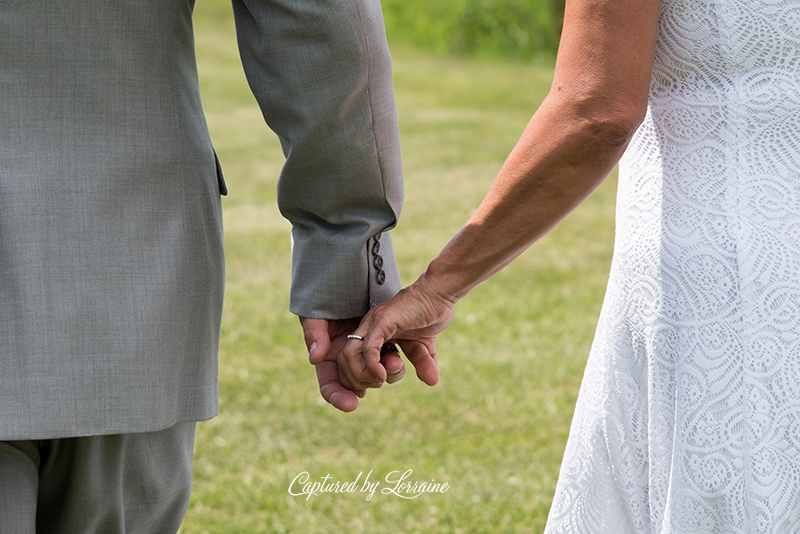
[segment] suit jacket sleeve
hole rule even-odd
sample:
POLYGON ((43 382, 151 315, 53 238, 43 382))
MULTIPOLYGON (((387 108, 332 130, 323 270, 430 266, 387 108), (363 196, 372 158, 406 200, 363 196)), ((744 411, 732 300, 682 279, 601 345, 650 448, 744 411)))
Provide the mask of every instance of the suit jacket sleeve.
POLYGON ((286 159, 278 185, 278 203, 282 214, 292 222, 292 270, 291 311, 305 317, 334 319, 359 316, 399 290, 400 282, 388 230, 396 224, 402 204, 402 173, 398 132, 391 78, 391 66, 379 0, 233 0, 240 51, 248 81, 267 122, 280 138, 286 159))

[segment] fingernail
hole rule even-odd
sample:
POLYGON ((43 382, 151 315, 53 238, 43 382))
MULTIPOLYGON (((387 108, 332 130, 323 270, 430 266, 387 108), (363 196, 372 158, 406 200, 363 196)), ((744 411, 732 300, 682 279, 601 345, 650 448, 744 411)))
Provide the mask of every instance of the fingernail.
POLYGON ((317 342, 314 342, 309 349, 309 361, 311 361, 312 357, 312 355, 317 345, 317 342))

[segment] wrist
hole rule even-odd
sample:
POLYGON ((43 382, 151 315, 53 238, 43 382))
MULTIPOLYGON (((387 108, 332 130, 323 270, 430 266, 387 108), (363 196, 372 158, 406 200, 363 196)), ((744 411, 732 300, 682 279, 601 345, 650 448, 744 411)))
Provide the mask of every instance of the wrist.
POLYGON ((445 266, 441 265, 438 258, 431 262, 426 271, 421 275, 416 283, 420 284, 420 290, 435 299, 446 303, 453 306, 468 293, 471 288, 461 286, 458 281, 457 276, 452 270, 448 270, 445 266))

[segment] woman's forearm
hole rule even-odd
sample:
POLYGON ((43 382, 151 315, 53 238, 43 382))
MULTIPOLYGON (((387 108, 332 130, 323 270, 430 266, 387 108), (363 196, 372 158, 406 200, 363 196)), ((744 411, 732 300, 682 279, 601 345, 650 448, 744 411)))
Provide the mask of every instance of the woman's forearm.
POLYGON ((430 265, 424 276, 448 300, 455 301, 464 296, 477 284, 496 273, 552 228, 592 193, 616 165, 634 132, 645 116, 660 8, 660 0, 567 0, 562 36, 552 86, 548 97, 536 113, 498 175, 490 191, 472 218, 430 265))
POLYGON ((454 301, 464 296, 474 287, 500 270, 556 225, 582 202, 597 188, 616 165, 638 123, 627 119, 622 112, 611 118, 595 114, 586 114, 575 106, 563 103, 558 95, 551 94, 530 122, 517 145, 501 169, 491 189, 472 218, 430 265, 425 275, 428 280, 441 289, 443 295, 454 301))
POLYGON ((355 333, 365 339, 345 347, 340 358, 340 371, 353 386, 369 387, 370 382, 359 378, 365 368, 374 376, 380 376, 380 346, 389 339, 415 341, 418 351, 408 358, 413 363, 436 359, 435 338, 453 319, 454 304, 480 282, 495 274, 565 217, 598 187, 617 163, 646 112, 661 0, 567 0, 562 36, 551 91, 531 121, 499 173, 484 201, 464 228, 451 241, 417 281, 390 300, 370 310, 355 333))

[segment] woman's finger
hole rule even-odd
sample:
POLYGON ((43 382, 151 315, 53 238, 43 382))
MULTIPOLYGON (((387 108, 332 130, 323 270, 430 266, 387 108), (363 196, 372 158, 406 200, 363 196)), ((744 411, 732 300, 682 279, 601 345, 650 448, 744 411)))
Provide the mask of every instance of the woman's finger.
POLYGON ((429 386, 433 386, 437 384, 440 378, 435 347, 435 340, 426 341, 426 343, 413 340, 399 340, 398 342, 410 363, 414 366, 418 378, 429 386))
POLYGON ((387 375, 386 371, 380 363, 380 351, 374 356, 378 369, 373 370, 363 353, 363 339, 357 335, 352 335, 340 353, 336 356, 341 380, 350 389, 380 388, 386 380, 387 375))

